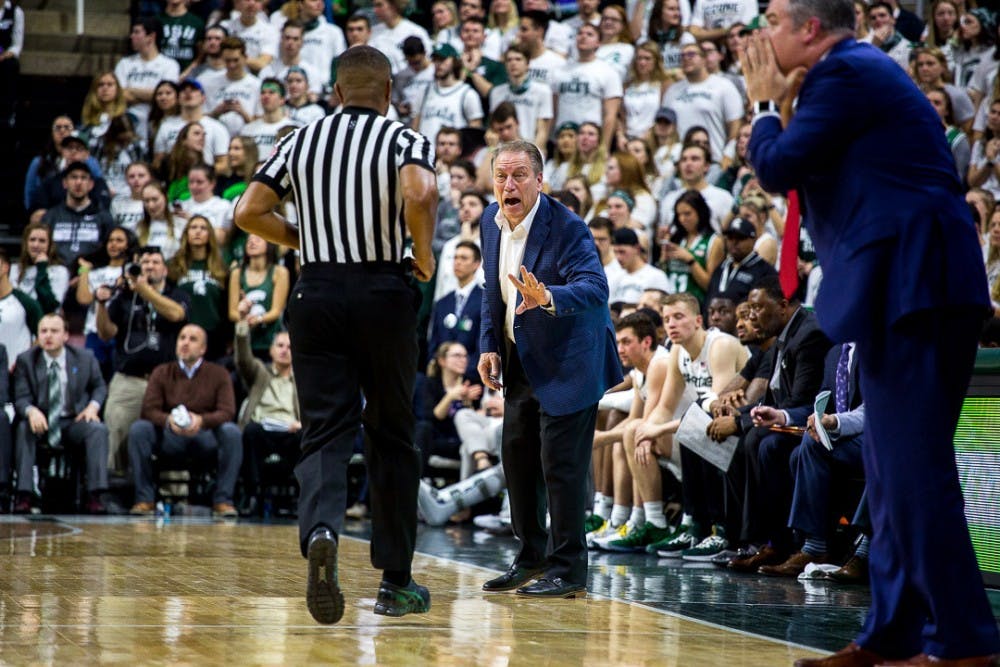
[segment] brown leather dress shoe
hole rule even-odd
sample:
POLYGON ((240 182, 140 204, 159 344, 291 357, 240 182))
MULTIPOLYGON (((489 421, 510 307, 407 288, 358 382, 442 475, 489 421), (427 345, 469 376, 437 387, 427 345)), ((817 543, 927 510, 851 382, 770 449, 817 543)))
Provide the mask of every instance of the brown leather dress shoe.
POLYGON ((738 572, 752 573, 756 573, 761 566, 781 564, 785 559, 786 555, 778 551, 769 545, 765 545, 755 554, 743 557, 734 558, 728 565, 728 569, 738 572))
POLYGON ((154 514, 155 510, 155 505, 151 502, 136 502, 129 511, 129 514, 135 516, 149 516, 154 514))
POLYGON ((836 653, 824 658, 802 659, 796 661, 793 667, 874 667, 882 663, 883 659, 875 653, 866 650, 853 642, 836 653))
POLYGON ((826 554, 815 555, 800 551, 793 554, 784 562, 777 565, 765 565, 760 567, 758 571, 762 574, 771 576, 792 577, 796 577, 805 570, 806 565, 813 563, 825 563, 827 560, 826 554))
POLYGON ((950 659, 939 658, 923 654, 919 654, 909 659, 898 661, 885 661, 878 663, 878 667, 985 667, 997 667, 1000 663, 1000 655, 996 654, 992 655, 950 659))
POLYGON ((841 568, 828 574, 829 578, 838 583, 847 584, 869 584, 868 563, 867 558, 856 556, 852 556, 841 568))

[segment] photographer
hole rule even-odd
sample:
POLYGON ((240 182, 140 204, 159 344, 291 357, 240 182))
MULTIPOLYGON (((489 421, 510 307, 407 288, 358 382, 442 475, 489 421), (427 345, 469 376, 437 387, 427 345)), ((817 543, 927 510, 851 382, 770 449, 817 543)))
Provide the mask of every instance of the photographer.
POLYGON ((156 366, 172 359, 177 336, 186 319, 190 304, 190 296, 167 280, 167 267, 160 249, 156 247, 141 248, 138 266, 130 265, 114 286, 102 285, 95 290, 98 335, 105 341, 115 340, 116 371, 110 383, 104 418, 109 429, 109 467, 116 472, 124 470, 123 461, 119 461, 118 452, 127 435, 129 426, 139 418, 148 377, 156 366))

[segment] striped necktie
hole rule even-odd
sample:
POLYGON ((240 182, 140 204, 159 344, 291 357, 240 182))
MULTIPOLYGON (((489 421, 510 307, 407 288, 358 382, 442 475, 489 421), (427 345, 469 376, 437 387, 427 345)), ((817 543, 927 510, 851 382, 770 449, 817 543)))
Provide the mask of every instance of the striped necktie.
POLYGON ((47 436, 48 444, 52 447, 60 446, 61 436, 60 420, 63 410, 62 385, 59 373, 60 367, 58 361, 53 361, 48 367, 48 412, 47 417, 49 426, 47 436))

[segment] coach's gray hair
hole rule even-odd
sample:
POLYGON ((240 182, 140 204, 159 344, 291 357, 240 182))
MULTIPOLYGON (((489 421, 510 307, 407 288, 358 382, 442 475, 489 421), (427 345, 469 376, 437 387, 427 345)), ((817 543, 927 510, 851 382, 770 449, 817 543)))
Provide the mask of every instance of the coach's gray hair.
POLYGON ((543 159, 539 150, 536 145, 530 142, 522 140, 506 142, 500 143, 497 147, 493 157, 494 161, 501 153, 510 152, 523 153, 527 154, 534 174, 542 173, 544 166, 543 159))
POLYGON ((795 26, 800 26, 810 18, 815 17, 819 20, 820 28, 824 33, 849 32, 853 33, 855 29, 855 14, 853 0, 789 0, 788 11, 795 26))

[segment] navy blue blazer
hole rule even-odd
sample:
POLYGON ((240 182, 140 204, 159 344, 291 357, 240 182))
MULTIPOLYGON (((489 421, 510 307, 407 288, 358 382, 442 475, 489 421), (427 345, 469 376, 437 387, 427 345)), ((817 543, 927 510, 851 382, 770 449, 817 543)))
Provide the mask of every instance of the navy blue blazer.
POLYGON ((473 373, 480 357, 478 353, 481 324, 481 306, 483 289, 476 285, 471 291, 461 313, 455 313, 456 293, 453 291, 446 294, 434 304, 428 350, 428 356, 432 358, 441 344, 450 341, 461 343, 468 351, 470 368, 473 373))
POLYGON ((764 189, 781 193, 797 188, 804 204, 804 220, 822 264, 824 276, 815 308, 824 331, 837 342, 866 339, 874 328, 886 328, 912 312, 947 306, 982 306, 985 311, 989 303, 981 251, 939 118, 923 94, 898 65, 876 48, 848 38, 834 46, 827 57, 809 70, 800 89, 796 113, 784 131, 778 117, 762 117, 755 122, 749 146, 749 159, 764 189))
MULTIPOLYGON (((539 207, 527 238, 522 264, 551 291, 556 314, 537 307, 515 316, 513 332, 521 364, 543 411, 554 416, 567 415, 596 404, 607 389, 621 381, 622 373, 607 302, 609 291, 605 273, 587 225, 567 208, 547 195, 540 194, 539 207)), ((508 280, 507 276, 498 276, 500 230, 495 220, 499 205, 493 203, 484 212, 480 224, 485 286, 482 310, 480 353, 496 352, 506 357, 504 325, 506 308, 501 296, 499 280, 508 280)))
MULTIPOLYGON (((826 356, 823 379, 820 390, 827 390, 831 392, 826 411, 827 414, 836 414, 835 398, 836 392, 836 373, 841 351, 841 344, 832 347, 826 356)), ((849 365, 848 398, 848 411, 856 408, 862 403, 862 399, 857 368, 859 357, 856 346, 849 365)), ((806 405, 787 409, 791 424, 800 425, 805 425, 809 415, 813 413, 813 405, 806 405)))

